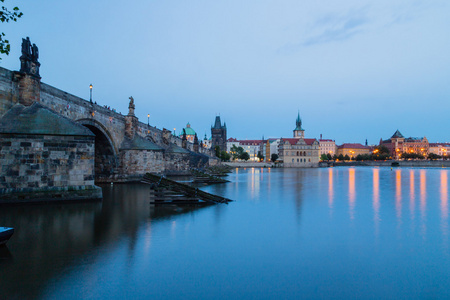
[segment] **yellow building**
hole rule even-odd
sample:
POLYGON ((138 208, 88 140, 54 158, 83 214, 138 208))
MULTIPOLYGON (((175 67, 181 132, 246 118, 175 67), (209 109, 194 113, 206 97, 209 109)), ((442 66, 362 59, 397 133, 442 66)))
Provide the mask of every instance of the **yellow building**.
POLYGON ((429 143, 429 147, 428 149, 429 153, 433 153, 442 157, 447 158, 450 156, 450 143, 429 143))
POLYGON ((345 143, 337 147, 337 153, 338 157, 341 153, 343 156, 348 155, 350 158, 365 154, 370 154, 370 147, 357 143, 345 143))

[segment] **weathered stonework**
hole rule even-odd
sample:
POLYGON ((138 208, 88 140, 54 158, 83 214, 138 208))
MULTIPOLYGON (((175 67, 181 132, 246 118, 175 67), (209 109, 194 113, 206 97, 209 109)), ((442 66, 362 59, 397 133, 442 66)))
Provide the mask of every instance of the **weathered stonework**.
POLYGON ((55 119, 51 117, 53 113, 35 103, 34 105, 27 109, 20 105, 15 106, 11 111, 0 119, 0 203, 15 203, 23 201, 31 202, 37 201, 100 199, 102 194, 100 189, 94 185, 94 146, 95 136, 87 130, 76 124, 72 124, 69 120, 57 120, 61 126, 53 129, 55 119), (19 120, 26 119, 32 124, 13 124, 12 120, 17 114, 19 120), (69 130, 72 134, 61 134, 69 130))
POLYGON ((139 122, 136 116, 134 99, 130 97, 127 116, 98 104, 94 101, 87 101, 41 82, 39 71, 40 65, 38 61, 39 53, 37 47, 28 38, 23 40, 20 72, 10 71, 0 67, 0 121, 9 114, 8 123, 19 125, 26 131, 16 132, 13 127, 1 131, 2 139, 5 143, 0 150, 0 192, 2 199, 8 198, 18 200, 27 198, 26 194, 33 190, 37 199, 45 199, 53 190, 57 197, 68 199, 86 198, 86 194, 97 195, 99 189, 94 186, 94 182, 122 182, 139 180, 147 172, 161 173, 186 172, 193 167, 197 168, 210 164, 216 164, 219 160, 212 158, 213 152, 190 142, 173 135, 170 130, 157 128, 146 123, 139 122), (11 112, 19 106, 36 109, 37 104, 46 113, 33 121, 38 122, 33 125, 25 119, 16 119, 11 112), (73 127, 86 129, 89 134, 75 134, 67 129, 73 127), (86 137, 84 144, 73 136, 86 137))

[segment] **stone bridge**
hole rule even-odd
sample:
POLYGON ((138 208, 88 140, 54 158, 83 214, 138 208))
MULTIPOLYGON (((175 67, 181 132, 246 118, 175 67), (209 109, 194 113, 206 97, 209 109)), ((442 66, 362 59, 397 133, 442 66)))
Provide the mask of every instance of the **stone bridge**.
POLYGON ((139 180, 145 172, 166 173, 183 173, 194 167, 200 167, 210 164, 216 164, 218 160, 213 155, 211 150, 205 148, 195 139, 194 143, 173 135, 171 130, 157 128, 139 121, 134 112, 135 108, 134 99, 130 96, 128 115, 123 115, 92 102, 78 97, 41 82, 37 57, 22 44, 21 71, 11 71, 0 67, 0 120, 3 124, 1 146, 0 193, 19 191, 29 188, 51 189, 56 186, 70 185, 75 186, 90 186, 97 182, 119 182, 139 180), (78 136, 85 136, 87 140, 92 139, 94 146, 91 153, 89 142, 80 144, 80 149, 76 149, 76 143, 84 140, 78 136), (85 174, 79 174, 76 165, 86 164, 83 159, 87 159, 85 174), (27 128, 27 119, 41 129, 27 128), (90 130, 84 134, 80 125, 90 130), (65 139, 76 142, 61 143, 65 139), (46 157, 54 157, 50 162, 46 157))

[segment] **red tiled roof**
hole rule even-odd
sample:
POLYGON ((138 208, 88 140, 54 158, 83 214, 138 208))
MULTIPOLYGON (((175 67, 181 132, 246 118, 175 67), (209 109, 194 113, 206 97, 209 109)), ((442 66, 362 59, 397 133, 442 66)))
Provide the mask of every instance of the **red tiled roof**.
POLYGON ((371 149, 367 146, 365 146, 361 144, 357 143, 345 143, 336 147, 339 149, 347 148, 360 149, 371 149))
MULTIPOLYGON (((299 138, 282 138, 282 139, 284 142, 287 141, 292 145, 296 145, 299 140, 299 138)), ((316 139, 312 138, 313 139, 309 138, 305 138, 304 140, 307 145, 312 145, 316 139)))
POLYGON ((238 140, 234 138, 230 138, 226 141, 229 142, 238 142, 238 140))
POLYGON ((322 142, 332 142, 335 140, 327 139, 320 139, 317 141, 322 142))

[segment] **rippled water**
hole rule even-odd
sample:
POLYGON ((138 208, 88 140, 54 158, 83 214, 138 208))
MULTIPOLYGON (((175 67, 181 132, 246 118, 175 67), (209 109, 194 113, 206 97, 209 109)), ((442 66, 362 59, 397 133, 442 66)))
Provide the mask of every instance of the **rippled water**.
POLYGON ((0 249, 0 298, 13 299, 33 298, 56 299, 102 298, 155 299, 286 299, 329 298, 338 299, 361 298, 450 298, 450 267, 448 181, 449 171, 445 169, 348 168, 341 167, 326 169, 239 169, 229 176, 230 183, 207 187, 203 189, 237 200, 227 205, 218 205, 201 208, 168 207, 156 208, 149 205, 148 186, 137 184, 104 186, 104 201, 100 203, 0 207, 0 226, 13 226, 17 231, 6 248, 0 249))

